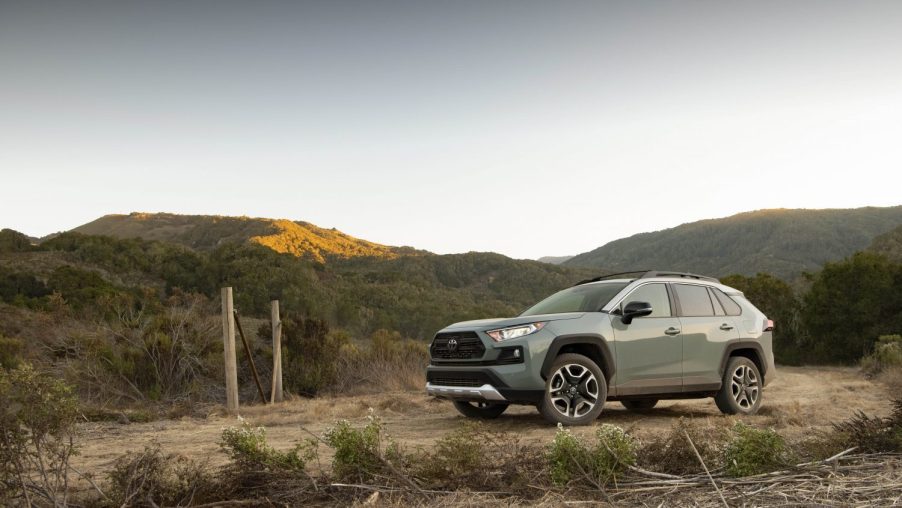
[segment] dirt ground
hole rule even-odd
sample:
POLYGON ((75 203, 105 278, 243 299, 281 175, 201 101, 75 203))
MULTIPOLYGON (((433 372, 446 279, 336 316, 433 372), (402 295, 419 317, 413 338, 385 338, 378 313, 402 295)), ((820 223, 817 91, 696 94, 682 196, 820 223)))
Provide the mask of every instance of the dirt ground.
MULTIPOLYGON (((384 421, 387 433, 405 447, 426 446, 455 428, 463 419, 447 401, 438 401, 418 392, 396 392, 373 395, 294 400, 271 406, 245 406, 240 413, 252 425, 266 427, 268 440, 276 449, 286 449, 309 436, 306 430, 319 435, 335 420, 344 419, 363 425, 370 408, 384 421)), ((760 414, 742 419, 756 426, 772 427, 791 440, 801 439, 814 431, 829 429, 830 423, 844 419, 859 410, 871 415, 884 415, 890 411, 889 396, 886 388, 864 378, 857 369, 835 367, 803 368, 783 367, 778 369, 778 377, 765 391, 760 414)), ((237 418, 227 416, 218 408, 210 408, 210 415, 146 423, 86 423, 82 425, 81 453, 73 462, 77 468, 101 476, 110 469, 115 459, 128 451, 143 449, 145 445, 157 440, 165 452, 176 452, 215 464, 224 463, 227 457, 219 450, 218 442, 223 428, 239 424, 237 418)), ((615 402, 609 402, 597 423, 611 423, 624 427, 641 440, 669 430, 679 417, 720 419, 733 418, 721 415, 711 399, 663 401, 653 410, 642 414, 631 413, 615 402)), ((547 444, 552 438, 556 427, 545 422, 533 407, 512 406, 503 416, 487 423, 493 429, 517 433, 525 443, 547 444)), ((576 434, 590 434, 593 427, 575 428, 576 434)))

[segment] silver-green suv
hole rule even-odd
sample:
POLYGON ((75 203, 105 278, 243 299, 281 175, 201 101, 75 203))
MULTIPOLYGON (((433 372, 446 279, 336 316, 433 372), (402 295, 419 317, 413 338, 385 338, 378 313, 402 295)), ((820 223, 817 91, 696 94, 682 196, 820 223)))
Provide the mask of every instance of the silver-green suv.
POLYGON ((570 425, 588 424, 598 417, 606 400, 617 400, 630 410, 650 410, 659 400, 713 397, 720 411, 730 414, 754 414, 761 405, 762 389, 775 375, 772 341, 773 324, 737 290, 721 284, 715 279, 693 274, 650 271, 611 275, 581 282, 575 286, 555 293, 513 318, 477 320, 453 324, 439 331, 430 346, 431 363, 427 369, 427 393, 452 400, 456 408, 467 417, 492 418, 501 415, 510 404, 534 404, 548 421, 570 425))

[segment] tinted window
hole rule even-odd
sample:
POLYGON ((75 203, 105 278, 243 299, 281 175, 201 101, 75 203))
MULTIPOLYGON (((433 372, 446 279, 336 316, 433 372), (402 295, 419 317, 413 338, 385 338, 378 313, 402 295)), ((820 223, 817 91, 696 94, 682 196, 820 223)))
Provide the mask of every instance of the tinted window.
POLYGON ((622 303, 621 308, 625 307, 629 303, 635 301, 646 302, 652 304, 653 312, 647 317, 668 317, 672 315, 670 303, 666 289, 665 284, 645 284, 632 292, 622 303))
POLYGON ((693 285, 679 284, 673 284, 683 316, 714 316, 711 300, 708 294, 706 287, 693 285))
POLYGON ((725 311, 724 311, 722 306, 717 299, 713 295, 713 288, 708 288, 709 293, 714 309, 715 315, 722 316, 726 315, 725 311))
POLYGON ((717 289, 712 288, 712 290, 726 312, 727 315, 734 316, 741 314, 741 307, 727 295, 721 291, 717 289))
POLYGON ((520 315, 527 316, 545 314, 573 312, 593 312, 598 311, 626 286, 628 282, 610 282, 606 283, 595 283, 582 285, 569 288, 554 294, 525 311, 520 315))

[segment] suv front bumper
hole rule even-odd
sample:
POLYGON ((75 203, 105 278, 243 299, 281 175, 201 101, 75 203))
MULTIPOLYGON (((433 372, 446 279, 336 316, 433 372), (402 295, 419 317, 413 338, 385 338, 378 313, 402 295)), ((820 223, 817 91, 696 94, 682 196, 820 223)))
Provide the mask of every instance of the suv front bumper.
POLYGON ((443 398, 469 400, 504 401, 508 401, 494 386, 487 384, 477 387, 442 386, 427 382, 426 387, 427 394, 434 396, 443 398))

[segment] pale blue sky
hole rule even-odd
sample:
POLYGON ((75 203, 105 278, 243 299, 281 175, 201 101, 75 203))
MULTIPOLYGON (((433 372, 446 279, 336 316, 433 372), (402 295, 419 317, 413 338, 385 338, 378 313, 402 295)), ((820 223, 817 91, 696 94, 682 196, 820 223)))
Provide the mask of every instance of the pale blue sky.
POLYGON ((38 236, 80 225, 104 214, 137 211, 262 216, 305 220, 381 243, 413 246, 438 252, 497 251, 517 258, 579 253, 631 234, 759 208, 889 206, 902 202, 902 2, 701 2, 582 2, 470 1, 458 2, 78 1, 0 0, 0 225, 38 236))

